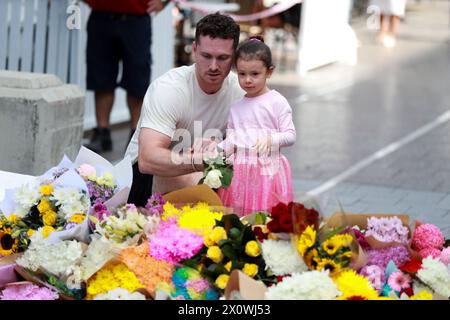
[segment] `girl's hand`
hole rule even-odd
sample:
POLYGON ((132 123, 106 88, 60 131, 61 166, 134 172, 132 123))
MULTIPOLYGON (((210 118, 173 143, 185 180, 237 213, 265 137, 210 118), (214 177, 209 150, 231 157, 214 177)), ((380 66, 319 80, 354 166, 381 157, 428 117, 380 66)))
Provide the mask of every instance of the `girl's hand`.
POLYGON ((147 6, 147 12, 150 14, 154 13, 158 13, 160 11, 164 8, 164 6, 161 0, 149 0, 147 6))
POLYGON ((256 144, 252 147, 256 148, 257 151, 259 155, 270 155, 272 146, 272 137, 269 135, 264 138, 256 140, 256 144))

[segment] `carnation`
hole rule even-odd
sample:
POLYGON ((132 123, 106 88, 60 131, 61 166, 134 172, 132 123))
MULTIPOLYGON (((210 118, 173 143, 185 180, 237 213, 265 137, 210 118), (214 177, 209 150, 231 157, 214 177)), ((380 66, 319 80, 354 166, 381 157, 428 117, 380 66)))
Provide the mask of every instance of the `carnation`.
POLYGON ((262 254, 266 264, 275 275, 278 276, 288 275, 294 273, 300 273, 308 270, 306 265, 293 246, 291 242, 286 241, 266 240, 261 244, 262 250, 262 254))
POLYGON ((407 244, 409 231, 407 227, 403 226, 402 222, 399 218, 394 216, 395 217, 390 217, 380 218, 372 217, 368 218, 368 226, 365 236, 372 236, 376 239, 383 242, 395 242, 405 244, 407 244))
POLYGON ((430 287, 437 293, 445 297, 450 297, 450 273, 446 266, 439 259, 435 259, 431 257, 428 257, 422 260, 422 267, 417 273, 417 277, 430 287))
POLYGON ((58 293, 53 290, 45 287, 39 287, 36 285, 29 283, 24 283, 20 284, 8 285, 0 294, 0 300, 55 300, 59 298, 58 293))
POLYGON ((273 300, 330 300, 334 299, 341 294, 336 285, 329 276, 328 271, 309 271, 302 273, 296 273, 289 277, 283 278, 283 281, 273 286, 269 287, 266 293, 266 299, 273 300))
POLYGON ((388 247, 380 249, 372 249, 367 251, 368 260, 367 263, 369 265, 376 265, 384 269, 385 269, 390 260, 394 260, 393 261, 397 267, 402 265, 409 261, 410 257, 408 250, 403 246, 397 246, 393 247, 388 247))
POLYGON ((441 232, 439 228, 432 224, 423 224, 418 226, 415 230, 412 240, 412 247, 419 251, 431 247, 438 249, 440 249, 444 246, 445 239, 441 232))

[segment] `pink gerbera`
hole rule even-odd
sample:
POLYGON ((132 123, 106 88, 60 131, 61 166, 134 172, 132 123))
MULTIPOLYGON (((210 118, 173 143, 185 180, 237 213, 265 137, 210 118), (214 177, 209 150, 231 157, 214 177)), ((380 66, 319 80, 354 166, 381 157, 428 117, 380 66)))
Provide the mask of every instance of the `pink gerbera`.
POLYGON ((409 287, 410 287, 411 278, 407 275, 403 273, 400 271, 396 272, 392 272, 388 280, 388 285, 395 291, 400 291, 409 287))

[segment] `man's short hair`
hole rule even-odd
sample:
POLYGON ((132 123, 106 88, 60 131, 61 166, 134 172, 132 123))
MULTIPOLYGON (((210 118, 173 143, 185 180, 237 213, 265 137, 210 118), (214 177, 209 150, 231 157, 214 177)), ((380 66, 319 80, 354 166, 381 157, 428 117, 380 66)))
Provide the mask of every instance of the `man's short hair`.
POLYGON ((231 39, 233 40, 233 48, 236 49, 239 43, 240 30, 240 26, 229 16, 217 12, 217 13, 207 15, 204 17, 197 23, 195 35, 195 40, 198 44, 201 36, 208 36, 212 38, 231 39))

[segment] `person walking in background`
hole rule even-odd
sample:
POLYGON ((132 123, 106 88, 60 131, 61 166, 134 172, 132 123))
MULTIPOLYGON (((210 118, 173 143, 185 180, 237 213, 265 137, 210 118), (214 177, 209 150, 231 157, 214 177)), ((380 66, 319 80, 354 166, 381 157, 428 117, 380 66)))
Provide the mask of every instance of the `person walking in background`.
POLYGON ((93 135, 86 147, 96 152, 110 151, 113 147, 110 130, 110 116, 114 103, 116 86, 121 86, 127 93, 127 104, 130 111, 130 139, 134 132, 140 115, 144 95, 149 85, 151 72, 151 54, 150 50, 152 33, 150 13, 156 13, 163 9, 165 4, 160 0, 122 0, 118 1, 104 0, 84 0, 92 9, 87 26, 87 47, 86 51, 87 71, 87 90, 94 90, 97 127, 93 131, 93 135), (119 63, 122 62, 122 74, 118 83, 119 63))
POLYGON ((265 82, 271 77, 273 69, 271 50, 263 41, 262 37, 254 36, 242 43, 237 49, 235 63, 239 84, 246 93, 244 97, 231 106, 226 139, 217 146, 224 150, 226 156, 230 155, 233 166, 233 177, 230 185, 227 189, 219 188, 218 193, 224 205, 234 208, 236 213, 243 215, 262 210, 269 210, 279 202, 289 203, 292 199, 292 180, 289 162, 280 152, 280 148, 289 146, 294 144, 296 140, 296 132, 292 119, 292 111, 287 99, 275 90, 270 90, 265 82))
POLYGON ((380 12, 380 32, 378 36, 378 41, 386 47, 390 48, 396 46, 396 38, 398 27, 400 20, 405 14, 406 0, 371 0, 370 4, 379 8, 380 12))

